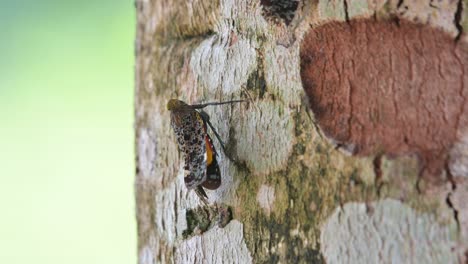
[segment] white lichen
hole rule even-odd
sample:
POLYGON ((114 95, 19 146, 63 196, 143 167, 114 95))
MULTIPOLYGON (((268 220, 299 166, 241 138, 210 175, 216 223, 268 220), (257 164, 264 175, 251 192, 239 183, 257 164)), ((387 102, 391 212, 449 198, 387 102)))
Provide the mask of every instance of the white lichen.
POLYGON ((252 263, 252 258, 247 248, 243 235, 243 226, 238 220, 232 220, 228 225, 223 228, 216 227, 209 230, 200 236, 195 236, 189 239, 182 241, 176 248, 174 259, 175 263, 252 263))
POLYGON ((139 264, 151 264, 155 263, 155 257, 153 251, 149 246, 144 246, 140 251, 138 259, 139 260, 139 264))
POLYGON ((229 36, 215 35, 202 42, 192 53, 190 64, 193 71, 198 80, 200 85, 205 86, 208 93, 217 94, 230 95, 240 91, 243 84, 246 83, 250 74, 256 67, 256 53, 254 43, 240 37, 231 45, 229 36))
POLYGON ((457 244, 455 233, 456 227, 455 223, 445 226, 439 225, 432 215, 417 212, 408 206, 396 200, 388 199, 367 204, 363 203, 347 203, 342 207, 338 207, 322 228, 320 242, 321 252, 328 263, 452 263, 456 263, 459 256, 452 250, 457 244))
POLYGON ((145 178, 154 176, 154 166, 156 158, 156 144, 154 135, 147 129, 141 126, 139 129, 138 145, 137 149, 138 153, 138 163, 137 165, 140 171, 141 177, 145 178))
POLYGON ((181 237, 183 231, 187 228, 186 217, 186 213, 188 209, 192 209, 202 205, 202 203, 193 191, 189 191, 185 186, 183 178, 184 173, 182 163, 179 172, 175 179, 165 188, 157 192, 154 198, 155 199, 154 218, 156 229, 159 238, 164 240, 169 245, 174 245, 177 239, 181 237))
POLYGON ((264 209, 266 214, 269 215, 273 208, 273 206, 275 199, 275 190, 273 187, 265 185, 261 185, 261 186, 257 194, 257 200, 260 206, 264 209))
MULTIPOLYGON (((429 0, 423 1, 406 1, 397 9, 395 13, 398 13, 401 18, 404 18, 410 21, 415 21, 422 24, 429 24, 434 27, 439 27, 444 31, 450 34, 454 37, 458 34, 458 30, 455 25, 454 20, 454 16, 457 9, 458 1, 446 0, 433 1, 429 0)), ((394 6, 395 10, 398 6, 394 6)), ((392 3, 395 5, 397 3, 392 3)))
POLYGON ((468 177, 468 131, 460 135, 460 139, 455 143, 450 152, 450 157, 449 166, 450 172, 453 176, 458 177, 468 177))
POLYGON ((299 46, 297 41, 294 46, 287 48, 281 45, 273 45, 265 49, 265 61, 264 63, 265 79, 267 86, 269 92, 275 95, 288 106, 293 107, 301 104, 301 98, 304 94, 300 75, 299 58, 299 46), (283 74, 278 74, 280 72, 283 74))
POLYGON ((292 117, 292 113, 290 109, 271 101, 262 101, 252 106, 249 112, 247 110, 234 128, 237 141, 237 155, 239 160, 243 160, 254 174, 267 174, 282 169, 287 162, 292 150, 294 143, 294 121, 292 117))

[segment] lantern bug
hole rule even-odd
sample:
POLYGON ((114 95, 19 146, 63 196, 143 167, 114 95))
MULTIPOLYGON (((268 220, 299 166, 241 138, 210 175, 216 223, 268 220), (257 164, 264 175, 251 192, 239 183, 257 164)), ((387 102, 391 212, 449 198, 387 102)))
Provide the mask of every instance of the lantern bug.
POLYGON ((233 103, 244 102, 244 100, 237 100, 221 102, 212 102, 201 104, 189 105, 182 101, 175 99, 171 99, 167 104, 167 108, 171 113, 171 124, 177 139, 179 150, 183 153, 184 159, 184 180, 186 187, 190 190, 194 190, 198 197, 207 205, 207 196, 204 188, 214 190, 218 188, 221 184, 221 176, 217 158, 217 152, 209 135, 207 129, 208 125, 218 140, 224 152, 226 153, 223 142, 211 123, 208 114, 201 110, 207 106, 214 105, 232 104, 233 103))

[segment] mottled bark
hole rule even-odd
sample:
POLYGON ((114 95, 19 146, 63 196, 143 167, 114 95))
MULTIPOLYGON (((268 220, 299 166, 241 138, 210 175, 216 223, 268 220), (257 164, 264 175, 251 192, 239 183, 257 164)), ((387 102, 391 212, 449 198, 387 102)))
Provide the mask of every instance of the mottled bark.
POLYGON ((137 0, 136 81, 135 105, 136 161, 136 198, 139 263, 323 263, 465 263, 468 255, 468 36, 462 31, 468 27, 468 1, 342 0, 338 1, 208 0, 183 1, 137 0), (223 181, 219 190, 207 191, 211 206, 205 207, 193 192, 187 192, 183 182, 183 165, 170 124, 166 103, 171 98, 178 98, 188 103, 248 99, 247 103, 205 108, 227 146, 227 156, 220 151, 220 165, 223 181))

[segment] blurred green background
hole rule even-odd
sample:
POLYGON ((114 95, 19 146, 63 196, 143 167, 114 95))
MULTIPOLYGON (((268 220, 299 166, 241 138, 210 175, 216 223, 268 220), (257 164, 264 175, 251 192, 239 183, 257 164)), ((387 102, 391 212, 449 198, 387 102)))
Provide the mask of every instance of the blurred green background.
POLYGON ((133 1, 127 0, 74 1, 70 0, 0 0, 0 232, 0 263, 136 263, 136 223, 134 215, 133 181, 134 175, 133 134, 133 81, 135 14, 133 1))

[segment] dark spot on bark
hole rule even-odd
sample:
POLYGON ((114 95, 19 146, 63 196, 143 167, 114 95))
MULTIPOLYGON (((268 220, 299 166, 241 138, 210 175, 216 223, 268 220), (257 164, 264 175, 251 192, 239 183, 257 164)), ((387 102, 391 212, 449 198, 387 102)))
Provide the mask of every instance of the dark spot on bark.
POLYGON ((351 184, 352 183, 356 185, 365 185, 365 183, 361 178, 359 175, 357 170, 356 169, 350 174, 349 179, 351 184))
POLYGON ((391 156, 407 154, 417 154, 420 158, 421 174, 424 178, 437 181, 441 180, 450 149, 457 139, 457 132, 468 128, 468 107, 465 107, 468 96, 468 48, 466 44, 454 41, 448 34, 437 29, 401 20, 399 25, 390 21, 380 21, 360 19, 347 22, 332 22, 310 30, 305 36, 301 49, 301 76, 304 89, 308 96, 310 105, 320 126, 327 137, 331 137, 337 144, 354 146, 353 155, 364 156, 380 154, 391 156))
POLYGON ((405 0, 399 0, 397 4, 397 9, 401 7, 404 1, 405 0))
POLYGON ((202 233, 206 231, 209 227, 210 223, 210 215, 208 210, 202 207, 197 207, 199 208, 191 209, 187 210, 186 215, 187 229, 183 231, 182 235, 184 239, 188 238, 189 236, 193 234, 195 230, 197 230, 202 233))
POLYGON ((182 232, 182 237, 186 239, 194 235, 203 233, 217 224, 219 227, 223 228, 233 219, 232 214, 232 209, 224 204, 217 204, 219 205, 198 207, 193 209, 187 209, 186 214, 187 229, 182 232))
MULTIPOLYGON (((246 85, 248 89, 253 89, 251 90, 259 91, 258 92, 260 99, 263 99, 265 93, 267 88, 266 86, 266 82, 264 77, 264 73, 262 68, 260 68, 250 74, 246 85)), ((264 63, 260 61, 259 61, 258 62, 260 66, 264 63)))
POLYGON ((219 218, 218 222, 218 226, 222 228, 224 228, 233 218, 232 211, 231 207, 223 206, 219 206, 218 209, 219 218))
POLYGON ((271 254, 267 262, 268 263, 279 263, 280 259, 279 255, 275 254, 271 254))
POLYGON ((306 248, 304 255, 304 259, 311 260, 309 263, 319 264, 320 263, 325 263, 325 261, 319 250, 308 248, 306 248))
POLYGON ((299 0, 261 0, 260 3, 262 7, 263 11, 263 15, 267 18, 274 19, 279 19, 283 21, 288 26, 293 19, 299 3, 299 0))
POLYGON ((296 144, 294 145, 294 149, 299 155, 303 155, 305 153, 305 149, 306 149, 304 145, 302 144, 296 144))
MULTIPOLYGON (((261 230, 262 235, 269 233, 269 246, 270 258, 265 262, 272 263, 278 263, 281 257, 272 253, 273 247, 277 247, 280 243, 288 248, 284 251, 287 253, 283 256, 287 261, 289 263, 325 263, 322 255, 321 255, 319 246, 313 249, 310 245, 306 246, 303 240, 300 236, 291 235, 289 218, 286 219, 286 223, 277 221, 273 219, 266 219, 262 217, 258 217, 257 219, 261 224, 258 226, 267 229, 265 230, 261 230)), ((304 228, 303 231, 307 232, 308 228, 304 228)), ((256 260, 254 261, 262 262, 262 260, 256 260)))
POLYGON ((319 167, 318 170, 318 175, 322 176, 320 177, 325 177, 328 173, 327 168, 323 167, 319 167))
POLYGON ((136 169, 135 171, 137 176, 139 175, 140 171, 139 164, 138 166, 139 162, 139 156, 140 155, 136 154, 135 159, 136 169))

